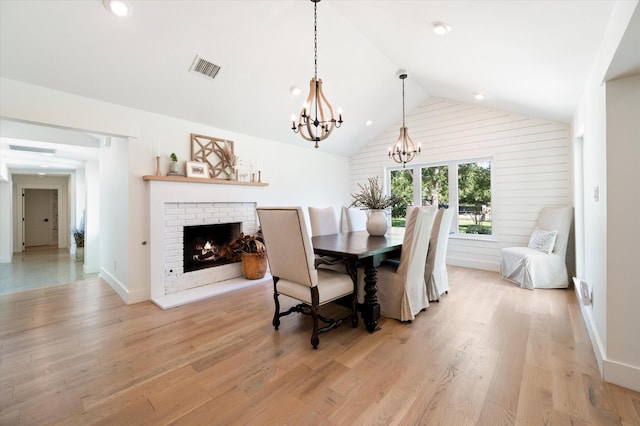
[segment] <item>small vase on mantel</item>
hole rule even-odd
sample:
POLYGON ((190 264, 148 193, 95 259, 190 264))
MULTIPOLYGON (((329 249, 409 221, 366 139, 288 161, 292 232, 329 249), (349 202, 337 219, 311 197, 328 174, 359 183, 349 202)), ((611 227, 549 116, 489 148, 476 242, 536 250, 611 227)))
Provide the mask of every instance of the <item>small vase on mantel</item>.
POLYGON ((387 224, 386 214, 385 210, 369 210, 368 217, 366 223, 366 228, 368 233, 372 236, 383 236, 387 232, 388 222, 387 224))

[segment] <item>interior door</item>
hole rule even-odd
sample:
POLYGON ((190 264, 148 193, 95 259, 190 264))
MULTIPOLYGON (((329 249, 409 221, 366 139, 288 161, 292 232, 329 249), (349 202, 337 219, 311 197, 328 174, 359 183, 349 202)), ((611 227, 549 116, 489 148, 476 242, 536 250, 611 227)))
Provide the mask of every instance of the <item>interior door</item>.
POLYGON ((52 219, 50 216, 50 192, 56 190, 46 189, 24 189, 24 246, 28 247, 49 245, 51 237, 52 227, 52 219))

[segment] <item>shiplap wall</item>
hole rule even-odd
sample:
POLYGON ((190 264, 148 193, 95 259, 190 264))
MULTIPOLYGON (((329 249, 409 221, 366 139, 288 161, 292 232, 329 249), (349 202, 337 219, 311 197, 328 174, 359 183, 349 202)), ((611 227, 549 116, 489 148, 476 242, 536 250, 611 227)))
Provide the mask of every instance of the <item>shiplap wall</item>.
MULTIPOLYGON (((451 237, 446 260, 450 264, 499 271, 500 248, 510 246, 525 246, 534 227, 538 213, 543 206, 562 206, 571 204, 570 130, 569 125, 440 98, 430 98, 406 116, 406 124, 413 141, 422 145, 422 153, 414 162, 427 164, 453 160, 461 160, 488 157, 492 157, 492 204, 493 234, 491 239, 474 239, 451 237)), ((388 129, 351 159, 351 191, 356 192, 358 183, 365 183, 368 177, 378 176, 382 181, 386 168, 398 165, 387 157, 388 148, 396 139, 399 133, 400 122, 396 127, 388 129)))

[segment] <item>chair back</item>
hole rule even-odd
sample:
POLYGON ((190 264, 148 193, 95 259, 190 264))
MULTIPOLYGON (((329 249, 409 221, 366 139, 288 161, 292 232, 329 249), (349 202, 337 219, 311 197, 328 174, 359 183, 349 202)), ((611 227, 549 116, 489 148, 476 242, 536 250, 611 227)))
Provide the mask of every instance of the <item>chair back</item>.
POLYGON ((443 214, 445 210, 444 208, 440 208, 436 213, 429 241, 429 245, 428 252, 426 258, 425 279, 428 284, 434 268, 438 244, 439 236, 443 214))
POLYGON ((427 255, 431 233, 436 213, 435 209, 412 208, 407 210, 406 223, 400 262, 396 273, 408 279, 418 279, 424 287, 424 282, 425 260, 427 255))
POLYGON ((335 234, 339 233, 339 227, 334 208, 330 206, 322 208, 318 207, 308 207, 309 217, 311 228, 311 236, 317 236, 335 234))
POLYGON ((314 266, 314 254, 303 212, 300 206, 292 207, 257 207, 257 211, 262 231, 271 273, 272 276, 310 286, 316 286, 318 282, 318 276, 314 266))
POLYGON ((568 244, 569 235, 573 217, 573 207, 544 207, 539 214, 536 225, 537 227, 546 231, 557 231, 556 241, 552 253, 565 258, 568 244))
POLYGON ((366 211, 359 208, 351 208, 343 207, 343 213, 346 223, 346 228, 343 230, 346 232, 350 232, 366 230, 367 215, 366 211))

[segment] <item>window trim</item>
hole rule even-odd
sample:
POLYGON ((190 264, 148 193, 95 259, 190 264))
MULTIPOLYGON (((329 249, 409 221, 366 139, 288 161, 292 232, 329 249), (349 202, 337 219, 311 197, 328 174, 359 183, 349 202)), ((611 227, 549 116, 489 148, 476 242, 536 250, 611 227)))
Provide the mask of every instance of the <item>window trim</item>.
MULTIPOLYGON (((492 165, 490 173, 491 185, 491 204, 492 210, 494 205, 494 156, 482 156, 435 162, 415 163, 404 166, 391 166, 385 167, 385 182, 386 194, 390 196, 391 190, 391 172, 396 170, 409 169, 413 170, 414 176, 422 176, 420 169, 439 166, 447 166, 449 173, 449 208, 455 207, 455 211, 459 211, 458 182, 458 167, 460 164, 488 162, 492 165)), ((454 220, 451 221, 450 230, 450 237, 461 239, 495 241, 495 226, 493 210, 491 215, 492 223, 491 229, 493 233, 486 235, 459 233, 459 214, 454 215, 454 220)), ((421 205, 422 183, 422 179, 413 179, 413 205, 421 205)))

